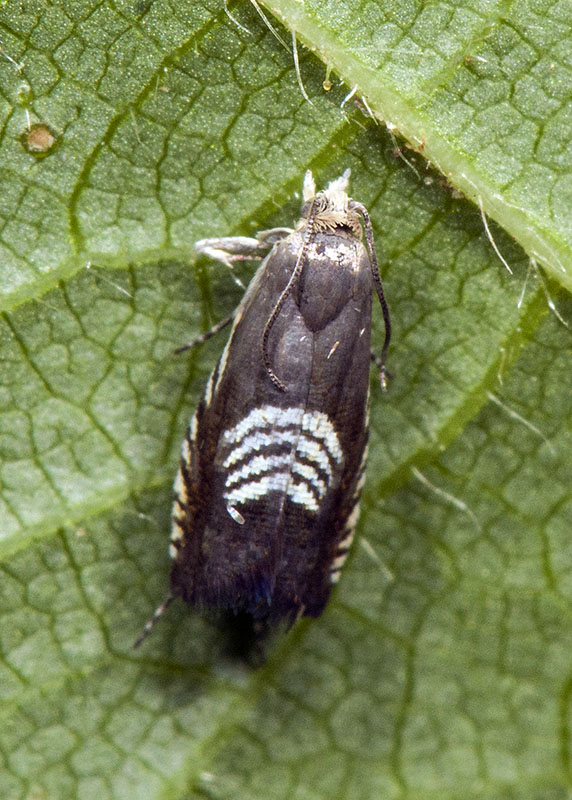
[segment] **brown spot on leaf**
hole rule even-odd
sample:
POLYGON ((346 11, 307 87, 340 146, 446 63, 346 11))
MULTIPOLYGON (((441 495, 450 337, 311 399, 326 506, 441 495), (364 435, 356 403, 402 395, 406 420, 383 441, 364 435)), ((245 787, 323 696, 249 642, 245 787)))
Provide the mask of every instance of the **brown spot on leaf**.
POLYGON ((53 150, 57 142, 57 138, 54 132, 44 123, 35 123, 21 135, 21 140, 24 148, 27 152, 36 157, 43 157, 49 155, 53 150))

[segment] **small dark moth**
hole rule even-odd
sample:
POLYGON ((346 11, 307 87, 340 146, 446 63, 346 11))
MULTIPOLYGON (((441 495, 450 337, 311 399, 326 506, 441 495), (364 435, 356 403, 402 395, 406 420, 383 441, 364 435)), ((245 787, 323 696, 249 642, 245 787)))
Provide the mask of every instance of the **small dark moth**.
POLYGON ((256 257, 271 248, 255 275, 235 313, 230 337, 194 414, 183 443, 180 466, 175 482, 171 551, 173 559, 169 596, 150 619, 135 646, 140 644, 172 599, 178 597, 199 608, 245 613, 261 628, 282 621, 290 626, 300 615, 320 616, 347 555, 357 520, 367 452, 371 309, 372 287, 376 289, 384 316, 385 336, 381 359, 381 384, 385 388, 385 358, 390 338, 390 321, 374 250, 372 228, 366 207, 348 197, 349 170, 318 194, 310 171, 305 176, 301 217, 296 229, 272 229, 252 238, 205 239, 197 243, 197 250, 230 265, 233 260, 256 257), (361 216, 365 224, 367 250, 362 241, 361 216))

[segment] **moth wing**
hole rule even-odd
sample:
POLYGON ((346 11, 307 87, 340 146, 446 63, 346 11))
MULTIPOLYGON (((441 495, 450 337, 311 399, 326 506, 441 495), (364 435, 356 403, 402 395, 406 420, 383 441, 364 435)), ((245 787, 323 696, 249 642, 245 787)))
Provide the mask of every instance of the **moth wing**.
MULTIPOLYGON (((278 268, 271 252, 257 271, 237 311, 229 340, 211 376, 186 437, 175 487, 173 532, 174 562, 171 577, 171 592, 198 606, 243 609, 254 613, 260 605, 268 607, 274 588, 278 565, 283 553, 281 520, 284 516, 289 485, 293 447, 299 436, 302 417, 300 410, 288 411, 291 400, 273 386, 264 367, 261 351, 261 332, 294 267, 296 255, 294 248, 285 246, 279 256, 278 268)), ((291 357, 288 373, 295 370, 297 386, 307 393, 311 375, 311 343, 301 319, 293 319, 288 326, 287 335, 291 357)))

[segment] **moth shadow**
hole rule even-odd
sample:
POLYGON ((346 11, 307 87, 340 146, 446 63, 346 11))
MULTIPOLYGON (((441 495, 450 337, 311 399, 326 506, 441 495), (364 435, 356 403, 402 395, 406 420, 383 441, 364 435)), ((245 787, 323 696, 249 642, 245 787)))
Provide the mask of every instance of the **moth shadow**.
POLYGON ((256 670, 266 664, 268 652, 276 631, 271 631, 268 625, 262 621, 256 619, 249 613, 242 611, 235 612, 225 611, 215 615, 214 620, 221 636, 221 658, 256 670))

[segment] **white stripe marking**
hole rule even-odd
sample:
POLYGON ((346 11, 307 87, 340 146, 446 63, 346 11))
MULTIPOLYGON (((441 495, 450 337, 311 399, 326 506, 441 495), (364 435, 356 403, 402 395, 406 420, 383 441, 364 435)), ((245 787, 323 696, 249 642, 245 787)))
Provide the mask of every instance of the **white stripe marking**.
POLYGON ((311 411, 307 412, 301 408, 282 408, 267 405, 253 410, 233 428, 223 434, 224 441, 229 444, 238 443, 248 434, 255 429, 279 428, 292 426, 299 427, 304 431, 321 440, 331 456, 339 464, 342 460, 342 453, 339 441, 334 428, 326 414, 318 411, 311 411))
POLYGON ((288 445, 292 447, 296 444, 296 454, 316 463, 328 476, 328 483, 331 479, 333 474, 328 456, 319 443, 304 436, 297 437, 290 431, 277 431, 272 434, 257 432, 245 438, 241 445, 232 450, 223 463, 224 467, 228 469, 241 460, 251 452, 258 452, 268 447, 288 445))
POLYGON ((306 486, 304 483, 299 483, 295 481, 290 481, 288 488, 287 493, 291 500, 296 504, 304 506, 309 511, 316 512, 320 509, 312 493, 306 486))
POLYGON ((224 441, 230 443, 238 443, 252 430, 256 428, 265 428, 277 426, 282 427, 294 425, 298 426, 301 424, 304 414, 304 409, 298 408, 290 408, 286 409, 270 406, 263 406, 252 411, 232 429, 224 433, 224 441))
POLYGON ((352 542, 359 517, 361 509, 359 499, 353 508, 351 513, 347 519, 344 529, 348 532, 340 542, 339 547, 349 547, 352 542))
POLYGON ((259 476, 263 473, 285 467, 291 467, 292 471, 300 475, 315 489, 319 499, 325 495, 328 485, 320 478, 316 469, 309 465, 295 461, 292 465, 292 458, 291 453, 283 456, 256 456, 228 475, 225 485, 227 489, 253 476, 259 476))
POLYGON ((229 474, 226 480, 226 489, 234 485, 253 475, 257 476, 264 472, 268 472, 276 468, 280 468, 290 465, 292 458, 290 454, 285 455, 265 456, 256 456, 229 474))
POLYGON ((211 403, 213 394, 215 371, 216 373, 216 367, 210 374, 204 393, 204 401, 207 408, 211 403))
POLYGON ((228 468, 252 452, 259 451, 267 447, 274 446, 288 445, 293 446, 295 439, 291 431, 277 431, 271 434, 257 432, 245 438, 240 445, 233 449, 223 463, 224 468, 228 468))
POLYGON ((338 437, 332 424, 326 415, 320 412, 315 411, 304 414, 302 424, 302 430, 309 432, 315 437, 322 440, 329 453, 338 464, 342 464, 343 456, 338 437))
POLYGON ((323 498, 327 490, 327 486, 325 482, 319 478, 317 471, 312 466, 299 462, 295 462, 292 468, 293 472, 298 474, 304 478, 308 484, 312 486, 316 489, 319 499, 323 498))
MULTIPOLYGON (((193 416, 189 427, 190 439, 193 443, 196 441, 197 429, 198 424, 197 419, 197 414, 196 410, 193 416)), ((182 455, 186 462, 190 461, 189 452, 189 444, 186 438, 183 440, 182 451, 182 455)))
POLYGON ((365 485, 366 475, 365 471, 363 471, 359 478, 355 488, 353 498, 358 499, 360 495, 364 485, 365 485))
POLYGON ((273 491, 284 493, 295 503, 303 506, 309 511, 318 512, 318 505, 313 495, 305 485, 291 480, 290 474, 285 472, 263 476, 259 481, 253 481, 225 494, 225 499, 232 505, 244 503, 249 500, 258 500, 273 491))
POLYGON ((224 433, 222 439, 222 466, 228 471, 224 496, 229 506, 260 499, 270 492, 280 492, 313 513, 319 510, 318 502, 325 496, 334 474, 334 468, 343 462, 341 446, 333 425, 325 414, 315 411, 306 411, 302 408, 283 408, 267 405, 252 410, 248 415, 232 428, 224 433), (264 454, 271 448, 280 452, 264 454), (302 458, 312 463, 303 463, 302 458))
POLYGON ((171 531, 170 541, 172 542, 176 542, 181 540, 183 535, 180 527, 176 525, 173 525, 171 531))
POLYGON ((233 336, 239 318, 237 314, 234 320, 232 329, 227 342, 219 360, 218 367, 218 376, 215 388, 215 394, 218 392, 228 359, 231 344, 233 336))
POLYGON ((173 487, 174 494, 182 500, 186 499, 186 489, 183 481, 183 477, 180 468, 177 473, 173 487))
POLYGON ((297 443, 296 454, 306 458, 315 463, 327 474, 329 483, 333 475, 328 456, 323 451, 317 442, 302 436, 297 443))
POLYGON ((349 551, 336 557, 333 561, 330 570, 332 572, 337 572, 341 571, 341 569, 348 556, 349 551))

